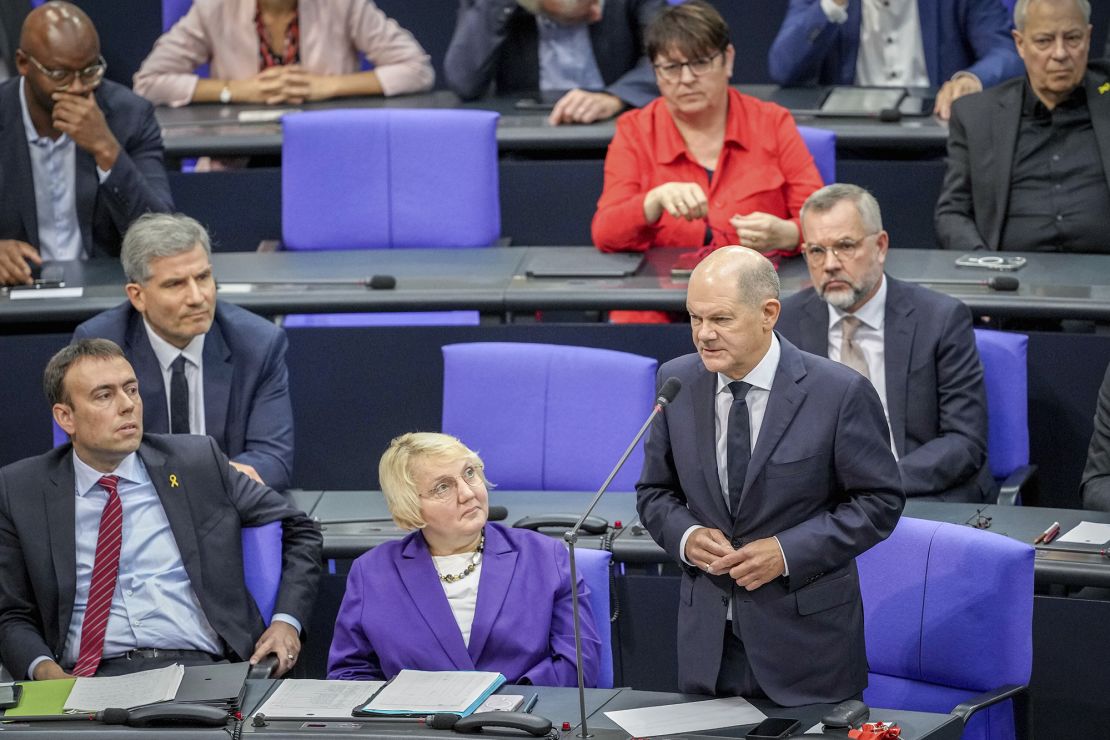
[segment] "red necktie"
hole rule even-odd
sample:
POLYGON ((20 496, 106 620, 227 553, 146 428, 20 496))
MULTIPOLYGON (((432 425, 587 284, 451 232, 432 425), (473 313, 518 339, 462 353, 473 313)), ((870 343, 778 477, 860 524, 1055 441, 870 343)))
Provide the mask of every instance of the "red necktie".
POLYGON ((101 516, 93 569, 80 636, 80 653, 72 674, 84 677, 94 675, 102 658, 103 646, 118 574, 122 537, 122 506, 117 490, 119 476, 104 476, 97 483, 108 492, 108 499, 101 516))

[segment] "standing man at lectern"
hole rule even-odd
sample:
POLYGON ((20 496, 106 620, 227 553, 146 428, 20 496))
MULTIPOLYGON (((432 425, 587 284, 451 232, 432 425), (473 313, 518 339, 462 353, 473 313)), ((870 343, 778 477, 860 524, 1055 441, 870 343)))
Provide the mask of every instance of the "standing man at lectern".
POLYGON ((728 246, 713 253, 693 270, 686 302, 696 351, 662 365, 659 378, 678 377, 686 391, 657 417, 646 441, 643 473, 637 487, 639 516, 655 540, 682 566, 678 627, 678 679, 682 692, 766 698, 785 706, 837 702, 860 695, 867 684, 862 605, 854 557, 891 534, 905 502, 880 400, 867 379, 842 365, 801 351, 773 331, 780 311, 778 277, 770 262, 752 249, 728 246))

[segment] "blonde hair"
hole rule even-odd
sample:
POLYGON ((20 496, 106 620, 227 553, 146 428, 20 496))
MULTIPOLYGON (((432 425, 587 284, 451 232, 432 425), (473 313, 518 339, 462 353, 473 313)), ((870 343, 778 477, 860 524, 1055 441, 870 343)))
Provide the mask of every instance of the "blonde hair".
POLYGON ((415 432, 401 435, 392 440, 379 461, 379 482, 394 522, 403 530, 422 529, 426 524, 421 514, 421 492, 417 490, 413 472, 416 464, 428 459, 449 462, 464 460, 473 460, 487 489, 493 487, 485 476, 483 463, 478 455, 455 437, 441 433, 415 432))

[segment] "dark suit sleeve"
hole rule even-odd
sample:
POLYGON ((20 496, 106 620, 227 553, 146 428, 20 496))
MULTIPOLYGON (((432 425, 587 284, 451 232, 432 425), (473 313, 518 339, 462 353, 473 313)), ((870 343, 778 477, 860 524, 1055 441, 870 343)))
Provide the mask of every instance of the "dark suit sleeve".
MULTIPOLYGON (((606 87, 607 92, 617 97, 627 104, 634 107, 642 107, 660 95, 651 61, 644 52, 634 66, 606 87)), ((638 24, 637 38, 644 39, 648 25, 665 6, 664 0, 641 0, 634 4, 635 18, 630 18, 629 22, 638 24)))
POLYGON ((1110 512, 1110 368, 1109 366, 1098 394, 1094 423, 1094 428, 1082 477, 1081 492, 1083 508, 1110 512))
POLYGON ((935 210, 935 228, 940 246, 945 249, 960 250, 986 249, 987 245, 974 220, 974 206, 972 192, 972 164, 964 116, 969 114, 967 101, 961 99, 954 102, 949 126, 947 166, 941 192, 935 210))
POLYGON ((46 643, 37 605, 26 565, 26 555, 11 514, 11 507, 17 504, 20 491, 12 486, 4 474, 0 471, 0 574, 0 660, 17 681, 25 679, 30 665, 38 656, 53 656, 54 652, 46 643))
POLYGON ((244 442, 244 450, 232 460, 253 466, 268 486, 280 491, 290 488, 294 453, 293 418, 286 361, 288 341, 284 331, 277 331, 265 356, 265 362, 260 374, 259 382, 254 391, 244 442))
MULTIPOLYGON (((695 526, 707 526, 697 519, 688 507, 687 498, 681 487, 671 448, 667 418, 668 408, 664 409, 654 420, 644 443, 644 461, 641 476, 637 484, 637 512, 643 524, 651 535, 676 563, 684 564, 681 540, 686 531, 695 526)), ((657 389, 661 380, 657 376, 657 389)))
POLYGON ((795 85, 817 81, 822 65, 838 40, 842 25, 829 21, 821 7, 819 0, 791 0, 782 25, 770 48, 768 58, 769 74, 773 81, 781 85, 795 85))
POLYGON ((953 304, 944 322, 935 356, 936 367, 938 422, 937 436, 901 458, 899 462, 906 496, 934 494, 948 489, 974 476, 986 461, 987 421, 986 394, 981 365, 975 343, 970 311, 964 303, 953 304))
POLYGON ((1018 55, 1010 32, 1011 22, 1002 4, 996 0, 974 0, 968 9, 963 29, 964 42, 970 49, 975 60, 966 70, 976 75, 985 87, 991 87, 1002 81, 1025 74, 1024 67, 1018 55))
POLYGON ((791 592, 803 587, 824 573, 838 568, 887 537, 893 530, 901 514, 905 500, 895 459, 890 449, 888 428, 878 395, 869 381, 858 374, 850 382, 840 401, 833 450, 835 480, 840 493, 824 512, 776 534, 789 568, 788 588, 791 592))
POLYGON ((226 457, 218 449, 214 441, 208 438, 214 455, 224 470, 228 496, 239 514, 242 527, 256 526, 280 520, 282 524, 282 575, 274 611, 291 615, 303 625, 307 625, 315 598, 321 570, 322 537, 308 516, 288 503, 284 497, 269 487, 259 484, 228 465, 226 457))
POLYGON ((486 93, 495 75, 495 60, 508 35, 508 21, 518 7, 516 0, 461 0, 455 29, 445 57, 444 72, 448 87, 463 99, 471 99, 479 97, 486 93))
POLYGON ((122 235, 133 221, 146 212, 172 212, 173 203, 165 169, 161 134, 150 102, 135 98, 139 109, 134 126, 122 131, 123 126, 114 126, 113 131, 121 147, 118 158, 109 175, 100 186, 100 200, 106 208, 115 229, 122 235))

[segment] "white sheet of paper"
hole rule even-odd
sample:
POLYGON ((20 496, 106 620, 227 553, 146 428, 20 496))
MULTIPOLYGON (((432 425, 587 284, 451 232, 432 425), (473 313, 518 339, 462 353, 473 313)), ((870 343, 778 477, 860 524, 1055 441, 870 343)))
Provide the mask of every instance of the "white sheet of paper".
POLYGON ((1110 524, 1083 521, 1053 542, 1066 543, 1064 542, 1097 545, 1103 545, 1110 541, 1110 524))
POLYGON ((77 678, 63 709, 68 712, 93 712, 111 708, 131 708, 158 702, 170 701, 175 697, 184 675, 184 666, 176 664, 159 669, 149 670, 122 676, 77 678))
POLYGON ((71 298, 81 297, 83 294, 83 287, 61 287, 57 288, 45 288, 34 290, 15 290, 9 291, 9 300, 44 299, 71 298))
POLYGON ((441 712, 463 712, 475 703, 482 694, 489 690, 490 684, 501 677, 498 672, 468 671, 423 671, 404 669, 365 707, 370 710, 386 712, 400 712, 426 714, 441 712))
POLYGON ((633 737, 647 737, 758 723, 767 716, 740 696, 710 700, 608 712, 603 713, 633 737))
POLYGON ((297 719, 333 719, 352 718, 352 709, 363 704, 383 685, 384 681, 361 681, 286 679, 254 714, 265 714, 268 718, 297 719))

